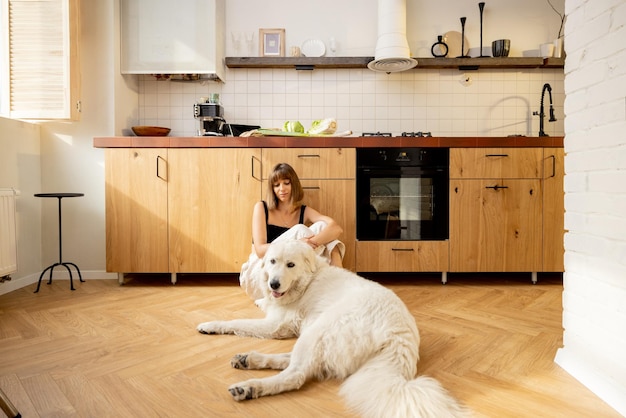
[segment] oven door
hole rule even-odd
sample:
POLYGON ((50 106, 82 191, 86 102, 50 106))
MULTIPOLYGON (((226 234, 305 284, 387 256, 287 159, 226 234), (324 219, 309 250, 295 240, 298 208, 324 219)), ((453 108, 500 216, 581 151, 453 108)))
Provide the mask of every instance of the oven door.
POLYGON ((403 167, 369 168, 358 168, 357 179, 357 240, 448 240, 448 189, 449 179, 447 168, 403 167))

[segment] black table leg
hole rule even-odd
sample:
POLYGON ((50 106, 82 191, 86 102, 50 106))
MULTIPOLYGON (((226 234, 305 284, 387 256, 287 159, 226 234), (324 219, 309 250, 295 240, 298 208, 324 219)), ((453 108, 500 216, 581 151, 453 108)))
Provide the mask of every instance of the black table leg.
POLYGON ((70 286, 71 290, 75 290, 73 283, 73 275, 70 266, 73 266, 78 274, 80 282, 84 282, 80 270, 76 264, 71 262, 62 262, 62 218, 61 199, 64 197, 72 197, 83 196, 83 194, 67 193, 60 193, 56 194, 52 194, 36 194, 37 197, 56 197, 58 200, 58 220, 59 254, 59 262, 53 264, 47 267, 40 275, 37 287, 34 293, 39 291, 42 279, 45 274, 48 270, 50 271, 49 276, 48 285, 52 283, 52 279, 53 271, 56 266, 62 266, 66 268, 70 277, 70 286))

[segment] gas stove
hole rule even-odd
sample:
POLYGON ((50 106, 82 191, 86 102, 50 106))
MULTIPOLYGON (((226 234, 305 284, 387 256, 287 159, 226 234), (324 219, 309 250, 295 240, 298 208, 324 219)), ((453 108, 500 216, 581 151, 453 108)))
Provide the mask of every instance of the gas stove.
POLYGON ((392 137, 392 133, 388 133, 374 132, 376 133, 370 132, 363 132, 361 136, 364 137, 380 136, 385 137, 392 137))
POLYGON ((401 136, 404 137, 432 137, 432 133, 430 132, 425 132, 420 131, 416 132, 402 132, 401 136))
MULTIPOLYGON (((400 136, 405 137, 432 137, 432 133, 430 132, 425 132, 420 131, 416 132, 402 132, 400 136)), ((385 137, 393 137, 392 133, 384 132, 363 132, 361 136, 364 137, 376 136, 385 137)))

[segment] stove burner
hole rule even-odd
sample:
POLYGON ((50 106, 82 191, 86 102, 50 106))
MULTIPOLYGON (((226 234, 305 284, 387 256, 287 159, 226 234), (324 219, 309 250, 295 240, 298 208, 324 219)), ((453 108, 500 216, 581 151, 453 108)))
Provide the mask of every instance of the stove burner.
POLYGON ((387 133, 375 132, 376 133, 363 132, 361 136, 365 137, 374 136, 391 137, 392 135, 391 133, 387 133))
POLYGON ((400 135, 403 137, 432 137, 432 136, 431 132, 424 132, 421 131, 417 132, 404 132, 400 135))

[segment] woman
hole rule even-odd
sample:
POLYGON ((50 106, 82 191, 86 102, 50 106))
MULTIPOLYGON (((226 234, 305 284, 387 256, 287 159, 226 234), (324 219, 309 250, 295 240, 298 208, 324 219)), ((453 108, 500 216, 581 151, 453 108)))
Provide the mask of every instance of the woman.
POLYGON ((344 230, 332 218, 321 214, 313 208, 303 205, 304 191, 295 170, 287 163, 279 163, 273 169, 268 178, 267 201, 257 202, 254 207, 252 221, 253 250, 248 262, 243 265, 240 277, 240 282, 248 294, 255 299, 262 298, 262 292, 258 284, 256 277, 258 262, 265 254, 271 242, 278 240, 299 239, 305 241, 320 255, 326 258, 331 265, 342 267, 342 261, 345 250, 345 245, 337 239, 344 230))

